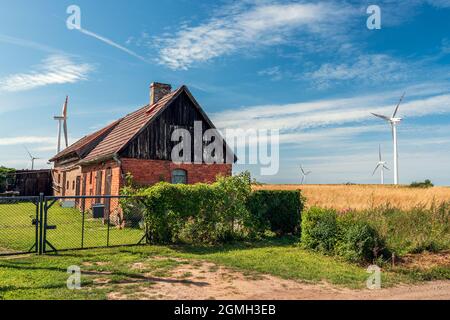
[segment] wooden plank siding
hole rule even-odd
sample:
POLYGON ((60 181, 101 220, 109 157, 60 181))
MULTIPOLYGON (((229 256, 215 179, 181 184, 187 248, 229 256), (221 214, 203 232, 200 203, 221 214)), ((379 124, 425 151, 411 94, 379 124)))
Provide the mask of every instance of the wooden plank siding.
MULTIPOLYGON (((191 134, 191 159, 194 160, 194 121, 202 121, 202 135, 207 130, 212 128, 204 119, 202 115, 194 105, 190 98, 183 92, 171 103, 170 107, 167 108, 129 142, 125 149, 119 155, 125 158, 146 159, 159 160, 171 160, 171 154, 173 147, 179 142, 172 142, 171 137, 174 130, 178 128, 182 128, 188 130, 191 134)), ((225 155, 226 145, 224 142, 224 153, 225 155)))

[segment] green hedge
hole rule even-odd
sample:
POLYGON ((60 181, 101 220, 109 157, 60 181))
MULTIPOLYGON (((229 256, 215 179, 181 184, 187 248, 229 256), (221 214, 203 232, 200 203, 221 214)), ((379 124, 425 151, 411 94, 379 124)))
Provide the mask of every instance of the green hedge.
POLYGON ((127 199, 122 199, 121 203, 124 216, 135 214, 135 210, 144 211, 144 218, 149 235, 154 243, 173 243, 177 242, 196 243, 211 243, 253 238, 264 234, 268 229, 281 234, 299 232, 302 203, 299 191, 258 192, 252 193, 249 173, 244 173, 239 175, 225 178, 221 177, 214 184, 176 185, 162 182, 150 187, 136 190, 131 187, 127 187, 122 190, 122 194, 134 196, 127 199))
POLYGON ((333 210, 329 210, 316 207, 312 207, 303 214, 302 221, 302 232, 301 239, 302 245, 306 248, 325 253, 329 253, 333 251, 336 243, 338 231, 337 220, 337 213, 333 210))
POLYGON ((336 254, 343 257, 347 260, 354 262, 372 262, 379 258, 389 258, 389 251, 387 250, 384 242, 376 230, 369 224, 367 222, 359 221, 348 215, 342 215, 337 218, 338 232, 335 250, 336 254))
POLYGON ((304 200, 301 195, 300 190, 292 191, 268 190, 259 190, 251 193, 247 203, 247 206, 251 216, 253 226, 259 233, 270 230, 278 235, 293 234, 300 234, 301 214, 304 204, 304 200))
POLYGON ((344 215, 338 216, 335 210, 313 207, 303 214, 301 243, 303 247, 313 250, 328 254, 333 254, 341 256, 347 260, 354 262, 371 262, 380 257, 388 255, 383 241, 376 230, 368 223, 363 221, 359 221, 350 215, 344 215))

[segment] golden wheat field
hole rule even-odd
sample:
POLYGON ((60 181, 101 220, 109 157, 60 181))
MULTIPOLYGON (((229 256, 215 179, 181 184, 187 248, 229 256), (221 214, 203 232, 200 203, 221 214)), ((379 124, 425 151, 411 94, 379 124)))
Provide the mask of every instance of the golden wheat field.
POLYGON ((254 190, 262 189, 271 190, 291 190, 300 189, 307 200, 306 207, 317 206, 331 208, 338 210, 353 209, 367 209, 388 204, 401 209, 409 209, 418 206, 424 206, 429 207, 434 203, 439 204, 445 201, 450 201, 450 187, 434 187, 426 189, 416 188, 410 188, 405 186, 379 185, 253 185, 254 190))

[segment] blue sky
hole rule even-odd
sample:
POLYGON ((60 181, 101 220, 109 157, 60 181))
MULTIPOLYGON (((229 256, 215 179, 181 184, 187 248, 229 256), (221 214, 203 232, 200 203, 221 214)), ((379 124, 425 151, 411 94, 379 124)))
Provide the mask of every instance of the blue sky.
MULTIPOLYGON (((24 146, 43 159, 49 159, 55 152, 57 125, 53 118, 60 110, 66 94, 70 96, 69 111, 69 133, 73 141, 148 103, 149 85, 152 81, 171 83, 175 87, 186 84, 219 128, 280 129, 280 169, 278 175, 260 177, 256 166, 236 166, 235 170, 250 169, 259 181, 281 183, 299 183, 299 163, 313 172, 308 178, 310 183, 378 183, 380 177, 371 175, 377 161, 378 145, 382 144, 384 158, 392 169, 392 141, 388 125, 371 116, 370 112, 390 114, 404 90, 407 94, 399 113, 404 119, 399 128, 400 183, 429 178, 437 184, 449 185, 450 178, 450 0, 350 1, 186 1, 41 1, 37 2, 0 0, 0 165, 19 168, 31 167, 24 146), (67 7, 74 4, 80 7, 82 32, 66 28, 67 7), (373 3, 381 8, 381 30, 368 30, 366 8, 373 3)), ((38 160, 37 167, 47 168, 46 160, 38 160)), ((392 183, 392 173, 388 171, 386 180, 392 183)))

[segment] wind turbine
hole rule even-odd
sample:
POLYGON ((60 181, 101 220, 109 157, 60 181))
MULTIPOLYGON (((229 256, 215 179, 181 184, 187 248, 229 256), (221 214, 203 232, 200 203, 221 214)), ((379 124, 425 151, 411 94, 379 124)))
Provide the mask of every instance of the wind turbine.
POLYGON ((372 175, 374 175, 378 169, 378 168, 382 168, 380 169, 381 175, 381 184, 384 184, 384 169, 390 170, 386 165, 386 161, 383 161, 382 159, 381 148, 381 144, 379 147, 379 160, 376 167, 375 168, 372 175))
POLYGON ((61 150, 61 133, 62 129, 64 130, 65 146, 67 149, 68 145, 67 118, 67 114, 68 96, 66 96, 66 99, 62 109, 62 114, 59 116, 54 116, 54 120, 58 120, 58 136, 57 152, 58 154, 61 150))
POLYGON ((34 157, 25 146, 24 147, 28 154, 30 158, 31 162, 31 170, 34 170, 34 161, 37 160, 42 159, 40 158, 34 157))
POLYGON ((405 92, 400 99, 400 100, 395 109, 391 117, 386 116, 373 113, 372 112, 373 115, 386 121, 391 125, 392 131, 394 150, 394 185, 398 185, 399 180, 398 167, 398 156, 397 135, 397 126, 402 120, 402 118, 396 117, 400 105, 404 98, 405 94, 405 92))
POLYGON ((300 166, 301 170, 302 177, 301 184, 302 184, 306 183, 306 179, 308 175, 312 173, 311 171, 304 172, 306 171, 303 169, 302 165, 300 166))

